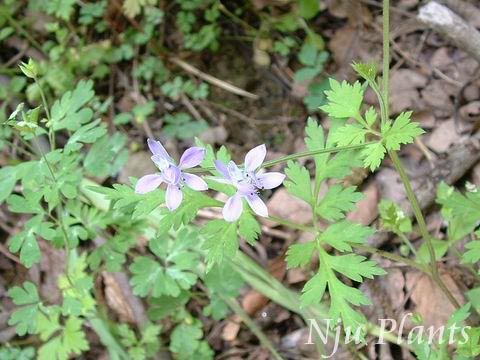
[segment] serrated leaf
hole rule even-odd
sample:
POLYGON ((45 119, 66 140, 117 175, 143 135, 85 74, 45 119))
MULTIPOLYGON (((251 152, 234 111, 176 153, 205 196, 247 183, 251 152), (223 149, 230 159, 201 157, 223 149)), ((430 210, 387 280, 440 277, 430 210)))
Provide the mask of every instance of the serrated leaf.
POLYGON ((337 129, 337 130, 334 134, 333 141, 339 146, 343 146, 363 144, 368 131, 360 125, 356 124, 348 124, 341 127, 337 129))
POLYGON ((377 64, 372 62, 373 63, 354 63, 352 66, 357 73, 363 78, 368 81, 371 82, 375 83, 378 70, 377 68, 378 68, 377 64))
POLYGON ((307 265, 310 261, 312 257, 317 244, 315 241, 311 241, 312 242, 294 244, 289 247, 286 255, 287 267, 288 269, 296 267, 301 267, 307 265))
POLYGON ((356 192, 356 187, 352 186, 345 188, 339 184, 337 184, 330 187, 328 191, 315 208, 316 213, 326 220, 335 221, 345 217, 345 213, 356 209, 356 203, 364 197, 363 193, 356 192))
POLYGON ((363 149, 361 153, 364 157, 364 168, 370 168, 371 171, 373 171, 379 167, 384 157, 387 150, 381 142, 370 144, 363 149))
MULTIPOLYGON (((49 360, 53 359, 58 360, 65 360, 69 358, 71 354, 80 354, 90 348, 86 338, 85 334, 81 328, 84 322, 80 318, 74 317, 67 318, 67 320, 62 330, 61 334, 50 339, 50 340, 40 347, 38 354, 39 355, 38 360, 49 360)), ((47 340, 53 332, 49 330, 47 333, 43 333, 42 339, 47 340)))
POLYGON ((365 113, 365 119, 367 123, 370 127, 373 127, 376 122, 378 115, 374 107, 372 105, 365 113))
POLYGON ((357 223, 353 223, 347 220, 346 220, 330 225, 319 237, 319 241, 327 243, 339 251, 343 252, 352 250, 350 243, 364 244, 370 236, 371 236, 375 233, 374 229, 357 223))
POLYGON ((261 233, 261 229, 260 225, 254 216, 250 212, 244 211, 241 216, 239 220, 239 232, 241 236, 245 238, 245 239, 250 245, 254 244, 258 237, 261 233))
POLYGON ((9 326, 15 326, 17 335, 21 336, 28 334, 35 334, 37 331, 37 319, 38 307, 40 303, 40 300, 36 286, 32 283, 27 281, 23 285, 23 287, 15 286, 9 290, 8 294, 12 299, 15 305, 23 307, 13 312, 8 322, 9 326))
POLYGON ((213 265, 221 263, 225 257, 232 258, 235 254, 239 246, 237 232, 237 227, 236 223, 230 223, 223 220, 213 220, 208 223, 202 228, 201 233, 205 236, 206 241, 203 247, 207 252, 207 258, 208 270, 210 270, 213 265))
POLYGON ((320 108, 324 111, 331 117, 336 118, 350 118, 358 116, 363 99, 363 95, 364 91, 361 85, 358 81, 351 85, 344 81, 340 83, 334 79, 329 79, 331 90, 324 91, 327 97, 328 103, 320 108))
POLYGON ((177 354, 182 359, 194 359, 196 351, 198 351, 202 344, 201 340, 203 336, 202 324, 199 320, 195 319, 192 324, 183 323, 175 327, 171 335, 170 340, 170 344, 169 348, 172 352, 177 354))
POLYGON ((418 123, 409 121, 413 112, 404 112, 400 113, 393 123, 388 122, 385 128, 386 129, 382 129, 382 135, 384 139, 385 147, 389 150, 399 150, 401 144, 408 144, 413 142, 416 137, 424 133, 424 130, 420 128, 418 123))
POLYGON ((464 246, 467 250, 462 256, 462 263, 473 263, 471 264, 477 263, 480 259, 480 241, 471 241, 464 246))
POLYGON ((383 269, 379 268, 375 261, 369 260, 362 256, 354 254, 348 254, 341 256, 337 256, 330 258, 329 263, 334 270, 357 282, 362 282, 363 278, 367 278, 372 279, 376 275, 385 275, 386 273, 383 269))
POLYGON ((287 180, 283 183, 289 193, 296 197, 300 198, 310 204, 312 200, 312 193, 310 175, 307 169, 296 162, 290 160, 286 169, 285 168, 285 173, 287 176, 287 180))

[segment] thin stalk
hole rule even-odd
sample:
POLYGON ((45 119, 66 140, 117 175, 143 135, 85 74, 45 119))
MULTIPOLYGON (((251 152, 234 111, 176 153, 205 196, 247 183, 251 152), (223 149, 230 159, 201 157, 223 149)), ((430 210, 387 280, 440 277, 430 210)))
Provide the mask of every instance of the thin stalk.
POLYGON ((312 233, 316 233, 318 231, 313 227, 312 227, 296 223, 293 222, 288 220, 273 216, 269 216, 268 219, 277 223, 281 225, 284 225, 293 229, 299 230, 312 233))
POLYGON ((410 250, 415 256, 417 256, 417 252, 415 248, 411 242, 407 237, 406 235, 400 232, 396 233, 398 234, 396 235, 400 237, 400 238, 410 250))
MULTIPOLYGON (((430 275, 432 279, 440 288, 445 294, 449 300, 456 308, 460 308, 460 305, 456 299, 441 278, 438 271, 435 253, 432 241, 422 212, 419 203, 407 174, 396 151, 389 151, 388 154, 400 176, 407 193, 407 197, 410 202, 422 236, 427 245, 430 259, 430 275)), ((384 117, 382 122, 388 121, 389 115, 389 86, 390 44, 389 13, 390 5, 389 0, 383 0, 383 81, 382 96, 385 109, 384 117)))
POLYGON ((360 244, 348 243, 353 247, 363 251, 378 255, 385 258, 393 261, 398 263, 402 263, 408 265, 421 271, 425 273, 429 274, 428 268, 427 268, 422 264, 417 263, 415 260, 398 255, 385 251, 381 250, 377 248, 360 244))
MULTIPOLYGON (((268 168, 278 164, 283 163, 288 161, 306 157, 310 157, 321 154, 334 153, 345 151, 360 149, 364 148, 371 144, 376 142, 365 142, 367 143, 356 145, 352 145, 340 147, 322 149, 307 151, 300 152, 290 155, 273 160, 264 162, 261 166, 261 168, 268 168)), ((215 170, 215 167, 206 167, 202 168, 198 168, 188 169, 186 171, 193 173, 202 173, 215 170)))
POLYGON ((367 143, 356 145, 352 145, 340 147, 330 148, 315 150, 300 152, 263 163, 262 167, 265 168, 271 167, 280 163, 286 162, 290 160, 293 160, 305 157, 310 157, 315 155, 345 151, 360 149, 367 147, 369 145, 375 142, 367 142, 367 143))
POLYGON ((47 118, 49 126, 48 133, 50 145, 52 150, 55 150, 55 139, 53 125, 51 122, 51 120, 49 108, 47 100, 43 90, 37 78, 35 76, 34 81, 37 86, 39 90, 43 105, 47 118))
POLYGON ((445 284, 439 274, 434 247, 428 230, 427 225, 416 196, 411 183, 399 158, 397 152, 390 150, 389 155, 403 183, 407 193, 407 196, 414 212, 422 237, 426 243, 430 259, 430 274, 433 280, 445 294, 453 305, 457 308, 461 307, 459 303, 445 284))
POLYGON ((386 118, 383 120, 388 120, 389 116, 389 81, 390 59, 390 24, 390 0, 383 0, 383 79, 383 85, 382 85, 384 104, 384 110, 386 118))

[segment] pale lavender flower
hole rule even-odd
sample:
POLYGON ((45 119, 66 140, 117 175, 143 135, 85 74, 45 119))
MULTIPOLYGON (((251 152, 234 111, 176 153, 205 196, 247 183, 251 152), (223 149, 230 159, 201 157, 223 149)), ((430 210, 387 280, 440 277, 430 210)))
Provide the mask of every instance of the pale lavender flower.
POLYGON ((177 209, 181 204, 183 197, 182 190, 185 184, 190 188, 197 191, 204 191, 208 189, 206 182, 197 175, 184 172, 183 170, 197 166, 202 162, 205 156, 205 149, 198 147, 192 147, 186 150, 181 157, 178 167, 159 141, 148 139, 147 143, 153 155, 151 158, 160 171, 160 174, 153 174, 144 176, 138 180, 134 191, 139 194, 149 193, 159 187, 162 182, 167 183, 166 198, 166 205, 170 211, 177 209))
POLYGON ((264 217, 268 217, 268 210, 266 205, 259 196, 259 190, 272 189, 281 185, 285 179, 285 175, 279 172, 261 173, 257 172, 261 166, 266 156, 266 146, 262 144, 250 150, 246 155, 243 169, 239 168, 232 160, 226 165, 218 159, 215 163, 216 168, 222 175, 224 179, 214 179, 220 182, 234 185, 237 189, 237 193, 228 199, 222 211, 225 220, 231 222, 237 221, 243 211, 243 199, 245 199, 253 211, 258 215, 264 217))

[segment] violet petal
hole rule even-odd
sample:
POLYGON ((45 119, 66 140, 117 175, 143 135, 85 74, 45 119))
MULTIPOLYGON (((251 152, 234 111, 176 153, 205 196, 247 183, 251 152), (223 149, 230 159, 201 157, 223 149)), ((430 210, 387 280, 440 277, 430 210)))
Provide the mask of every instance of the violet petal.
POLYGON ((238 194, 238 193, 228 199, 223 208, 222 213, 225 220, 229 222, 233 222, 237 220, 241 216, 243 209, 242 195, 238 194))
POLYGON ((245 170, 248 172, 253 172, 261 166, 266 156, 266 148, 265 144, 262 144, 252 149, 246 154, 245 159, 245 170))
POLYGON ((171 161, 173 161, 163 146, 160 142, 153 139, 148 138, 147 141, 148 146, 153 155, 157 155, 166 160, 170 162, 171 161))
POLYGON ((182 201, 183 197, 183 193, 179 187, 175 185, 168 185, 166 193, 166 203, 167 207, 170 211, 174 211, 175 210, 179 207, 182 201))
POLYGON ((146 175, 139 179, 135 187, 135 192, 139 194, 144 194, 152 191, 156 189, 162 182, 163 181, 161 176, 160 175, 150 174, 151 175, 146 175))
POLYGON ((191 147, 186 150, 181 157, 179 164, 180 168, 185 169, 194 167, 198 165, 204 160, 205 154, 205 149, 200 147, 191 147))
POLYGON ((183 180, 187 186, 194 190, 199 191, 203 191, 208 190, 208 186, 206 182, 203 179, 196 175, 187 173, 183 173, 182 176, 183 180))
POLYGON ((268 217, 268 210, 266 205, 263 201, 258 195, 254 194, 255 195, 250 195, 246 196, 247 201, 251 209, 258 215, 264 217, 268 217))
POLYGON ((256 175, 256 184, 259 189, 272 189, 277 187, 281 185, 283 182, 286 176, 284 174, 277 172, 272 172, 268 173, 265 173, 256 175))

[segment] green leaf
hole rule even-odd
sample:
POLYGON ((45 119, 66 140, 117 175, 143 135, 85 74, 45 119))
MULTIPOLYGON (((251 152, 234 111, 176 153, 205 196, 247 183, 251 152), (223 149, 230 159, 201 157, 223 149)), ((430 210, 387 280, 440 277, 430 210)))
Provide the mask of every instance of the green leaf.
POLYGON ((402 209, 396 204, 390 200, 386 199, 382 199, 379 205, 379 211, 382 221, 382 227, 386 230, 392 231, 396 233, 408 233, 412 231, 412 226, 410 218, 406 216, 402 209))
POLYGON ((345 220, 331 225, 319 236, 319 241, 327 243, 336 249, 342 252, 348 251, 352 251, 351 245, 348 243, 353 243, 362 244, 366 243, 367 239, 375 233, 375 229, 345 220))
POLYGON ((356 187, 352 186, 345 188, 339 184, 331 186, 326 194, 321 200, 315 209, 316 213, 326 220, 335 221, 345 217, 345 213, 356 209, 356 203, 364 197, 363 193, 356 192, 356 187))
POLYGON ((368 125, 368 126, 373 127, 377 120, 378 115, 374 107, 372 105, 365 113, 365 119, 368 125))
MULTIPOLYGON (((309 117, 307 121, 307 125, 305 129, 306 136, 305 141, 306 146, 309 151, 321 150, 325 148, 325 144, 324 133, 322 126, 315 121, 312 117, 309 117)), ((315 163, 317 168, 317 171, 323 167, 325 163, 329 156, 328 154, 319 154, 314 156, 315 163)))
POLYGON ((377 142, 379 143, 374 143, 366 146, 366 148, 362 150, 361 154, 364 156, 364 164, 365 168, 370 168, 371 171, 373 171, 379 167, 384 157, 387 150, 381 142, 377 142))
POLYGON ((286 255, 287 267, 288 269, 296 267, 301 267, 307 265, 310 261, 312 257, 317 245, 315 241, 310 241, 312 242, 294 244, 289 247, 286 255))
POLYGON ((296 162, 290 160, 286 169, 285 168, 285 173, 288 179, 283 183, 289 193, 296 197, 300 198, 310 204, 312 200, 312 193, 310 175, 307 169, 296 162))
POLYGON ((372 62, 373 63, 354 63, 352 66, 357 73, 363 78, 368 81, 372 83, 375 83, 378 70, 378 67, 376 63, 372 62))
POLYGON ((141 256, 135 258, 134 262, 130 267, 130 271, 134 274, 130 281, 133 287, 133 293, 138 296, 145 297, 150 293, 155 297, 161 296, 165 293, 169 293, 166 288, 164 271, 159 263, 148 257, 141 256))
POLYGON ((397 117, 393 123, 388 122, 384 129, 382 129, 382 134, 387 150, 399 150, 401 144, 408 144, 413 142, 416 137, 426 132, 418 126, 420 125, 415 122, 411 122, 410 120, 412 113, 411 111, 409 112, 403 112, 397 117))
POLYGON ((41 335, 41 339, 45 341, 57 330, 61 328, 62 329, 60 335, 54 337, 40 347, 38 354, 39 355, 38 360, 49 360, 53 359, 58 360, 67 360, 71 354, 76 354, 78 355, 89 349, 89 345, 86 339, 85 333, 81 329, 83 322, 80 318, 74 317, 68 318, 64 327, 60 327, 58 323, 58 318, 52 322, 43 315, 40 317, 45 324, 44 326, 45 330, 41 335))
POLYGON ((12 299, 15 305, 23 307, 13 312, 8 322, 9 326, 16 326, 16 333, 20 336, 27 334, 35 334, 37 331, 37 316, 40 300, 36 286, 30 282, 25 282, 22 287, 15 286, 9 290, 8 294, 12 299))
POLYGON ((335 267, 356 279, 358 279, 365 275, 369 277, 378 273, 383 273, 381 269, 374 267, 373 262, 367 262, 358 270, 350 268, 346 262, 348 259, 343 256, 338 260, 333 256, 329 255, 320 247, 320 267, 318 273, 305 284, 301 298, 302 306, 307 306, 320 302, 326 290, 330 292, 330 305, 329 316, 335 324, 338 319, 342 319, 344 329, 346 333, 354 333, 358 327, 365 323, 365 318, 361 313, 354 310, 351 305, 361 306, 371 304, 370 300, 359 290, 348 286, 341 282, 335 275, 334 271, 335 267))
POLYGON ((299 12, 300 16, 308 20, 308 19, 312 19, 320 10, 320 2, 317 0, 299 0, 299 12))
POLYGON ((343 146, 363 144, 365 141, 365 137, 369 131, 365 129, 360 125, 356 124, 348 124, 341 127, 334 133, 333 140, 339 146, 343 146))
POLYGON ((358 117, 363 99, 363 95, 364 91, 361 85, 358 81, 351 85, 344 81, 340 83, 334 79, 330 79, 330 84, 331 90, 325 91, 328 101, 327 105, 322 106, 321 109, 327 113, 330 117, 337 118, 347 118, 358 117))
POLYGON ((376 275, 385 275, 386 273, 384 270, 378 267, 376 261, 368 260, 363 256, 358 255, 353 253, 341 256, 335 256, 330 258, 330 264, 333 269, 338 272, 353 280, 358 282, 362 282, 363 278, 367 278, 372 279, 376 275))
POLYGON ((317 51, 316 47, 309 44, 305 43, 302 47, 298 56, 299 61, 304 65, 308 66, 312 66, 315 65, 317 56, 317 51))
POLYGON ((106 125, 100 121, 102 119, 98 119, 81 127, 68 139, 67 146, 73 149, 77 149, 79 148, 77 144, 80 143, 94 143, 98 139, 107 133, 106 125), (71 146, 76 144, 77 146, 71 146))
POLYGON ((202 324, 199 320, 195 319, 192 324, 183 323, 175 327, 171 335, 170 340, 170 344, 169 349, 174 353, 178 354, 181 359, 188 359, 186 358, 195 359, 194 355, 196 351, 200 348, 201 344, 201 340, 203 336, 202 324))
POLYGON ((89 121, 93 113, 88 109, 81 110, 83 114, 79 114, 79 110, 92 99, 94 95, 93 86, 93 80, 84 81, 86 80, 80 80, 73 91, 69 91, 64 94, 61 99, 56 101, 51 108, 51 120, 55 130, 59 130, 67 127, 70 130, 77 130, 80 124, 89 121))
POLYGON ((15 195, 15 194, 8 197, 7 202, 9 206, 10 211, 17 213, 38 214, 43 213, 44 211, 40 203, 40 201, 43 195, 42 192, 36 192, 24 190, 24 196, 15 195))
POLYGON ((239 246, 237 234, 237 227, 236 223, 230 223, 223 220, 215 220, 208 222, 201 230, 201 234, 205 235, 206 241, 203 247, 207 252, 207 267, 209 271, 214 264, 221 263, 225 257, 232 258, 235 254, 239 246))
POLYGON ((464 248, 468 249, 462 256, 462 263, 470 263, 474 264, 480 260, 480 241, 476 240, 478 241, 472 241, 466 244, 464 248))
POLYGON ((248 243, 253 245, 258 238, 261 233, 261 228, 259 223, 253 215, 249 211, 244 211, 241 216, 239 220, 239 233, 248 243))
POLYGON ((30 219, 24 226, 24 230, 18 233, 11 238, 10 245, 10 251, 15 252, 20 251, 20 259, 25 266, 29 268, 34 264, 39 262, 41 258, 41 252, 35 235, 41 236, 48 240, 52 240, 56 236, 56 231, 52 229, 53 224, 49 222, 45 222, 41 214, 30 219))
POLYGON ((306 67, 300 69, 295 72, 294 76, 294 80, 297 82, 301 82, 314 79, 322 70, 322 67, 306 67))

